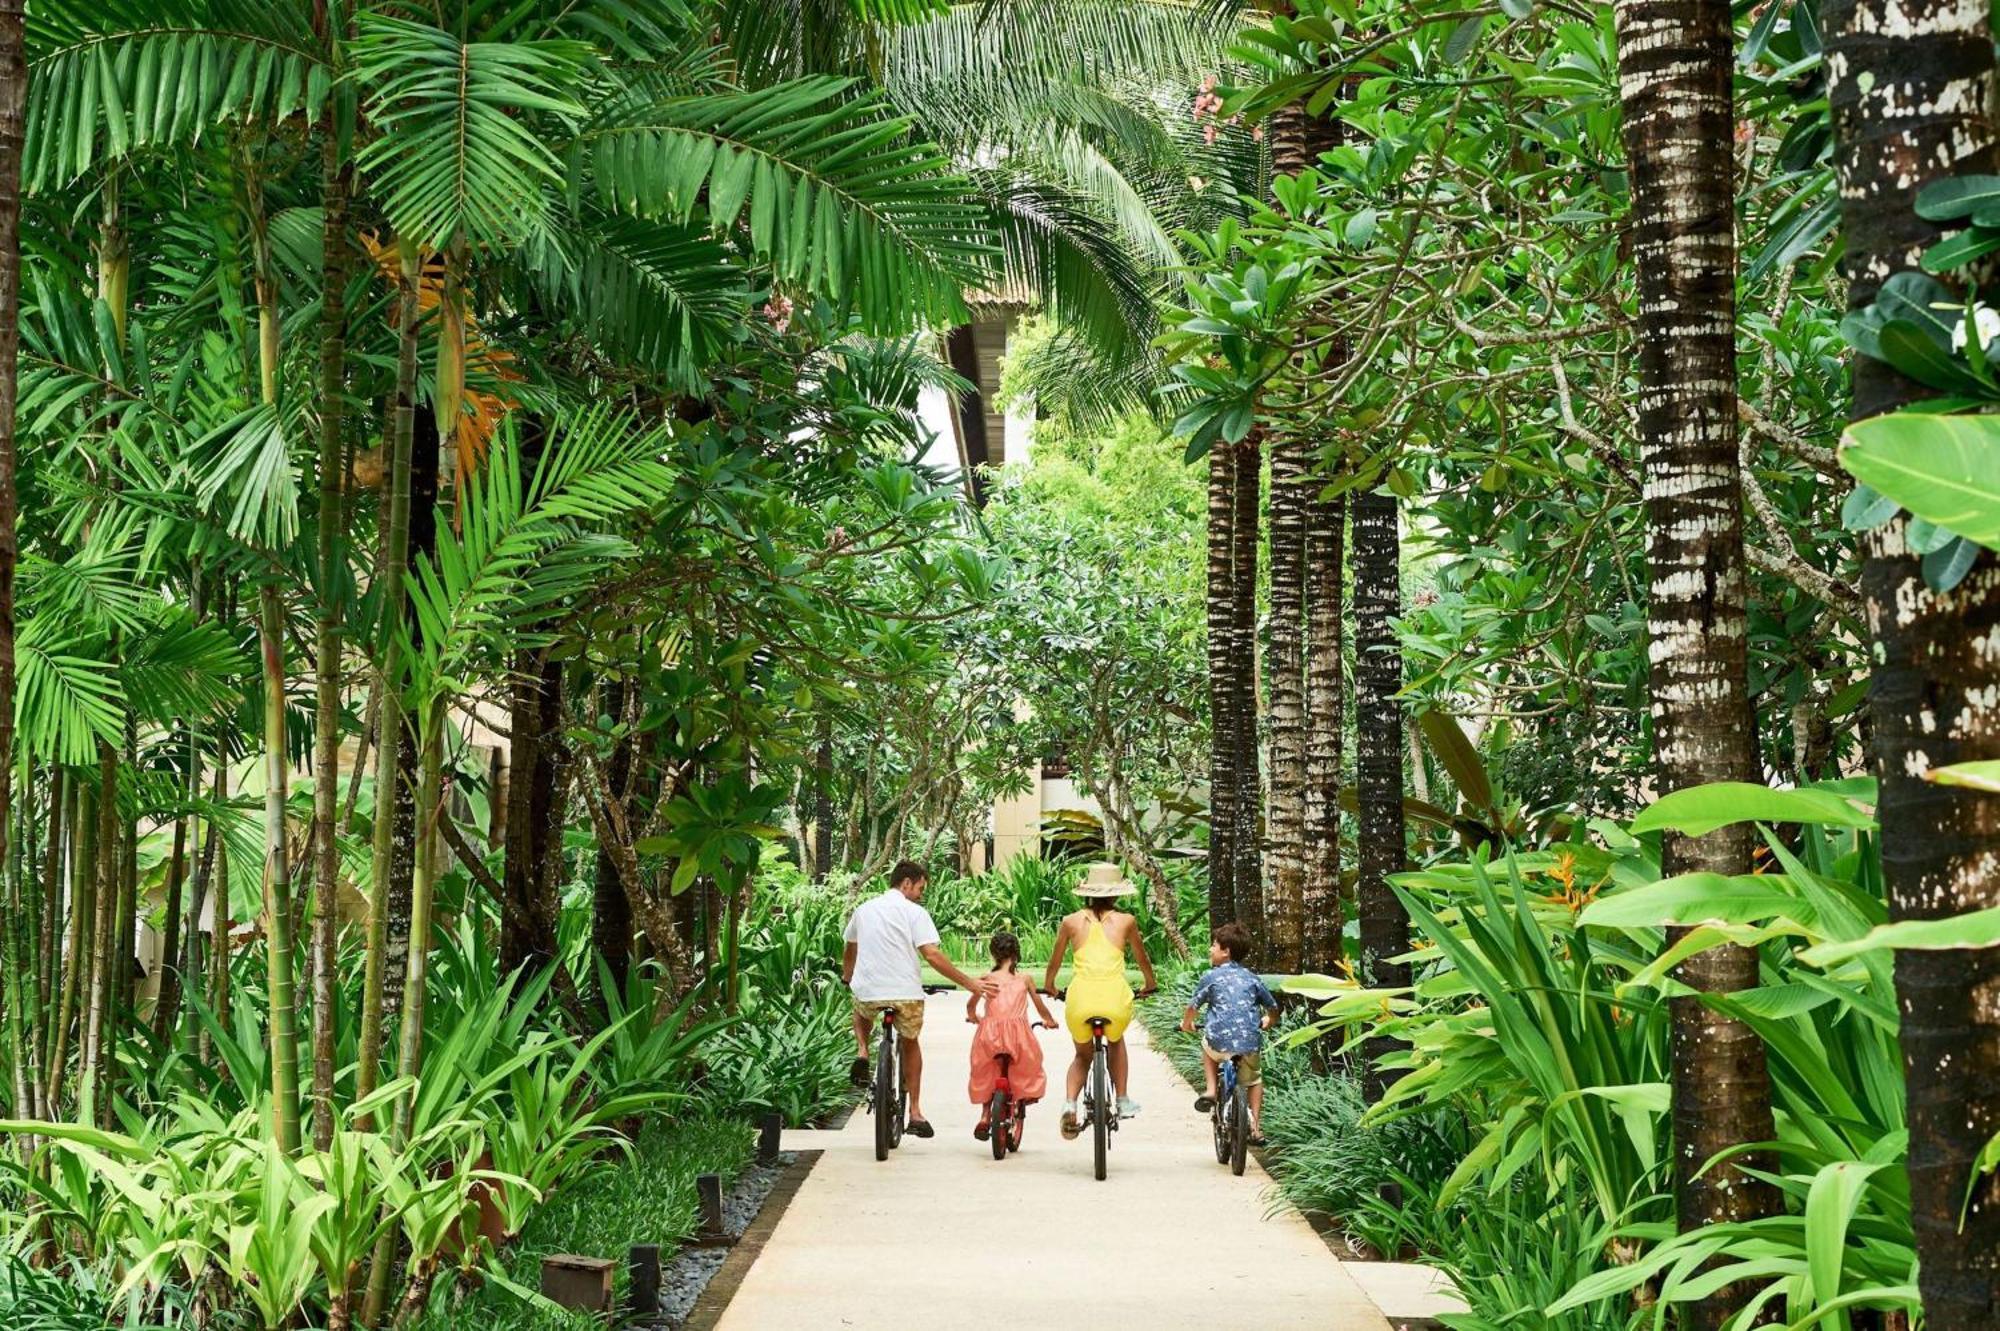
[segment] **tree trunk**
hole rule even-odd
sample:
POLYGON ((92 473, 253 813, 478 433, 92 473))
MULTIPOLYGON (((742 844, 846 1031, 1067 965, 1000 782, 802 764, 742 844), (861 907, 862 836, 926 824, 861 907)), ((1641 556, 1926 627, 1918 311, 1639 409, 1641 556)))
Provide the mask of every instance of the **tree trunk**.
MULTIPOLYGON (((1870 746, 1877 777, 1884 870, 1892 919, 1933 919, 2000 905, 1992 857, 2000 838, 2000 799, 1922 780, 1939 765, 2000 758, 2000 716, 1989 644, 2000 634, 2000 560, 1983 551, 1969 574, 1949 593, 1927 589, 1901 517, 1864 537, 1861 584, 1875 641, 1870 746)), ((1941 231, 1913 211, 1916 192, 1932 179, 2000 170, 1995 134, 1995 60, 1988 8, 1966 0, 1837 0, 1826 7, 1827 61, 1851 305, 1865 307, 1892 273, 1917 270, 1919 254, 1941 231)), ((1911 1147, 1908 1168, 1925 1324, 1929 1331, 1971 1331, 2000 1325, 2000 1173, 1971 1178, 1980 1147, 2000 1129, 2000 951, 1899 951, 1895 963, 1911 1147)), ((1862 419, 1932 396, 1885 365, 1855 357, 1853 418, 1862 419)))
MULTIPOLYGON (((629 973, 633 918, 613 850, 600 839, 594 867, 592 946, 609 971, 613 983, 622 994, 629 973)), ((607 782, 614 799, 630 787, 635 738, 628 733, 615 744, 607 766, 607 782)), ((621 675, 608 675, 602 683, 601 711, 617 720, 625 716, 628 685, 621 675)))
POLYGON ((1307 512, 1312 487, 1310 451, 1304 441, 1288 431, 1273 437, 1271 450, 1269 675, 1270 683, 1270 787, 1268 821, 1268 881, 1264 892, 1266 943, 1259 955, 1267 968, 1286 975, 1298 972, 1303 949, 1306 822, 1306 740, 1304 631, 1307 512))
POLYGON ((1261 837, 1262 789, 1260 752, 1257 629, 1261 480, 1261 439, 1254 430, 1238 447, 1233 477, 1231 537, 1232 551, 1232 626, 1231 691, 1234 713, 1231 732, 1235 743, 1234 775, 1236 788, 1232 848, 1235 916, 1260 947, 1264 937, 1261 837))
POLYGON ((813 779, 813 870, 815 879, 824 884, 832 866, 834 806, 832 724, 829 718, 821 718, 819 725, 819 740, 816 752, 813 779))
MULTIPOLYGON (((1387 877, 1406 868, 1407 851, 1402 782, 1401 657, 1393 621, 1400 612, 1400 551, 1397 503, 1383 491, 1356 492, 1352 506, 1352 547, 1356 650, 1355 689, 1356 739, 1357 869, 1356 899, 1360 938, 1359 977, 1369 987, 1398 988, 1411 983, 1408 965, 1391 960, 1409 949, 1409 920, 1387 877)), ((1401 1044, 1375 1035, 1365 1042, 1365 1097, 1373 1104, 1394 1080, 1379 1067, 1379 1060, 1401 1044)))
POLYGON ((102 1084, 109 1080, 107 1048, 115 1042, 115 1015, 112 1004, 117 966, 114 959, 117 932, 115 922, 119 897, 117 852, 117 753, 109 744, 99 740, 99 788, 95 806, 96 824, 93 862, 87 867, 93 878, 94 905, 88 969, 87 1001, 82 1052, 83 1084, 91 1090, 102 1127, 109 1101, 102 1084))
MULTIPOLYGON (((210 890, 217 861, 219 830, 215 819, 205 821, 205 833, 193 877, 191 896, 178 943, 178 963, 176 967, 180 981, 173 990, 173 1006, 165 1015, 164 1029, 169 1037, 178 1030, 182 994, 189 985, 200 992, 203 972, 200 945, 200 921, 210 890)), ((212 787, 218 803, 224 788, 222 771, 219 767, 212 787)))
POLYGON ((1340 791, 1343 745, 1344 634, 1342 629, 1345 497, 1325 499, 1315 495, 1309 500, 1305 575, 1306 595, 1306 841, 1302 889, 1304 922, 1302 968, 1312 973, 1333 974, 1343 959, 1341 883, 1340 791))
MULTIPOLYGON (((1746 591, 1734 349, 1733 47, 1730 7, 1719 0, 1618 0, 1615 13, 1632 203, 1631 225, 1638 282, 1638 427, 1648 523, 1650 689, 1655 751, 1662 792, 1721 780, 1757 782, 1756 728, 1748 691, 1746 591)), ((1776 1205, 1775 1191, 1743 1170, 1760 1163, 1750 1158, 1702 1172, 1718 1152, 1774 1136, 1764 1049, 1750 1028, 1714 1012, 1694 996, 1672 1003, 1676 1191, 1681 1231, 1768 1215, 1776 1205)), ((1741 825, 1698 838, 1667 836, 1662 872, 1748 872, 1751 827, 1741 825)), ((1676 975, 1698 993, 1742 991, 1758 984, 1755 951, 1724 945, 1688 960, 1676 975)), ((1687 1327, 1717 1327, 1741 1302, 1740 1291, 1726 1289, 1686 1309, 1687 1327)))
POLYGON ((1232 689, 1234 646, 1233 524, 1234 472, 1237 450, 1218 439, 1209 453, 1206 608, 1208 696, 1211 726, 1209 780, 1210 826, 1207 862, 1211 932, 1234 919, 1234 850, 1237 740, 1234 733, 1235 707, 1232 689))
POLYGON ((260 637, 264 678, 264 811, 265 857, 263 881, 271 1059, 272 1123, 279 1149, 295 1156, 300 1146, 297 1004, 286 800, 289 766, 285 742, 284 657, 284 625, 277 587, 268 583, 259 589, 260 637))
POLYGON ((90 946, 95 917, 95 795, 86 782, 77 781, 71 819, 73 829, 69 869, 70 916, 60 1011, 47 1069, 51 1102, 60 1100, 72 1038, 80 1045, 84 1010, 88 1007, 91 981, 90 946))
POLYGON ((558 903, 551 889, 555 876, 550 860, 561 857, 561 820, 557 812, 563 717, 561 665, 524 650, 516 656, 512 687, 510 812, 503 881, 505 889, 501 927, 501 966, 504 974, 526 967, 538 970, 555 960, 558 903))
MULTIPOLYGON (((371 876, 357 1076, 357 1098, 368 1096, 379 1084, 387 1013, 387 979, 389 968, 389 899, 394 857, 397 772, 404 731, 401 702, 404 668, 398 635, 390 627, 383 633, 378 682, 374 807, 371 843, 371 876)), ((419 316, 416 254, 413 246, 399 246, 398 353, 395 396, 389 431, 389 458, 384 480, 384 494, 381 622, 386 628, 402 621, 405 601, 402 574, 408 560, 419 316)))
MULTIPOLYGON (((418 839, 427 834, 416 808, 421 779, 420 717, 405 709, 402 715, 403 733, 399 744, 387 903, 386 967, 384 993, 385 1020, 392 1025, 398 1020, 406 998, 403 986, 411 950, 429 943, 417 934, 412 919, 412 899, 417 860, 423 851, 418 839)), ((420 557, 435 553, 441 438, 434 413, 418 411, 413 422, 409 475, 408 551, 402 569, 413 569, 420 557)), ((420 636, 419 625, 413 621, 407 624, 412 639, 420 636)))
POLYGON ((313 1132, 316 1148, 326 1150, 333 1139, 337 977, 339 857, 337 843, 339 756, 345 577, 344 429, 348 179, 331 113, 322 140, 323 243, 321 313, 319 484, 316 542, 317 588, 314 796, 313 1039, 313 1132))
MULTIPOLYGON (((176 949, 181 930, 186 883, 189 821, 185 813, 174 818, 172 844, 164 890, 164 915, 161 932, 160 972, 152 1018, 153 1033, 156 1041, 164 1041, 170 1032, 181 975, 176 949)), ((185 791, 190 803, 198 792, 200 771, 194 740, 191 733, 186 751, 189 762, 185 791)))

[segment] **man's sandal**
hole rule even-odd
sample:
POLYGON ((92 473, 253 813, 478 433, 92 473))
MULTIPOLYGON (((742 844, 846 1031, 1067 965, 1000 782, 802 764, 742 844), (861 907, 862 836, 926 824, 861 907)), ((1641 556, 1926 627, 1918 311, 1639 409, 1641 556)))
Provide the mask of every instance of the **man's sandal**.
POLYGON ((910 1136, 922 1139, 929 1139, 935 1135, 934 1130, 927 1120, 916 1119, 907 1123, 905 1130, 910 1136))
POLYGON ((1194 1106, 1195 1111, 1199 1113, 1209 1113, 1214 1109, 1216 1101, 1212 1095, 1202 1094, 1195 1099, 1194 1106))
POLYGON ((973 1128, 973 1134, 976 1140, 983 1142, 988 1141, 991 1135, 991 1126, 989 1121, 982 1121, 973 1128))

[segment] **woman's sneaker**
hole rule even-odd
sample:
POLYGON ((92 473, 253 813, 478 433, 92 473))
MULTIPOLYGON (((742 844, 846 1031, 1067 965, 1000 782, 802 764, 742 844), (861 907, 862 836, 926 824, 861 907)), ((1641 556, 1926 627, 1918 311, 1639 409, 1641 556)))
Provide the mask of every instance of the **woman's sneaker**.
POLYGON ((1074 1140, 1080 1135, 1082 1128, 1074 1105, 1065 1106, 1060 1123, 1060 1131, 1065 1140, 1074 1140))
POLYGON ((1127 1096, 1122 1096, 1117 1098, 1117 1110, 1120 1118, 1129 1118, 1138 1115, 1141 1107, 1139 1103, 1127 1096))
POLYGON ((865 1089, 869 1082, 869 1060, 864 1056, 858 1056, 852 1060, 850 1067, 850 1084, 857 1089, 865 1089))

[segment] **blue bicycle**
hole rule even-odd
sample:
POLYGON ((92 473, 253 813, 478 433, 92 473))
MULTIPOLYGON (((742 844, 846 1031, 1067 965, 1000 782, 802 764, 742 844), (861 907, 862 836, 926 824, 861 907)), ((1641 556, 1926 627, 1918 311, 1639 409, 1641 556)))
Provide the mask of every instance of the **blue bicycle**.
POLYGON ((1233 1175, 1240 1176, 1244 1173, 1250 1132, 1249 1123, 1248 1091, 1240 1075, 1241 1054, 1232 1056, 1218 1068, 1218 1094, 1210 1111, 1217 1162, 1230 1166, 1233 1175))

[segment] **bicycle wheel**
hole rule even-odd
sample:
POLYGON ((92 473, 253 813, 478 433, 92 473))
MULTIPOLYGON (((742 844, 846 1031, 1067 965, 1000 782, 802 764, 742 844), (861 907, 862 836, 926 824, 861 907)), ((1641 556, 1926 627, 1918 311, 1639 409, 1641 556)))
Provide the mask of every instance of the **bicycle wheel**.
POLYGON ((1008 1127, 1008 1138, 1007 1149, 1011 1152, 1018 1152, 1021 1143, 1025 1119, 1025 1108, 1016 1104, 1012 1110, 1012 1114, 1008 1127))
POLYGON ((895 1144, 894 1103, 899 1070, 895 1065, 894 1041, 886 1032, 878 1052, 874 1084, 871 1096, 871 1112, 874 1117, 875 1153, 877 1161, 884 1161, 895 1144))
POLYGON ((1108 1171, 1108 1152, 1111 1117, 1115 1110, 1111 1095, 1107 1066, 1109 1056, 1100 1044, 1094 1057, 1091 1072, 1092 1117, 1094 1154, 1094 1178, 1099 1181, 1106 1180, 1108 1171))
POLYGON ((991 1097, 988 1106, 988 1118, 992 1151, 995 1160, 1004 1160, 1009 1150, 1008 1140, 1012 1127, 1013 1110, 1010 1098, 1006 1092, 996 1090, 991 1097))
POLYGON ((1247 1089, 1239 1079, 1234 1086, 1231 1097, 1232 1114, 1229 1166, 1233 1175, 1240 1176, 1244 1173, 1245 1167, 1249 1132, 1248 1125, 1247 1089))
POLYGON ((1231 1144, 1230 1122, 1233 1102, 1229 1080, 1225 1071, 1220 1087, 1220 1092, 1210 1108, 1214 1154, 1219 1164, 1230 1164, 1231 1144))

